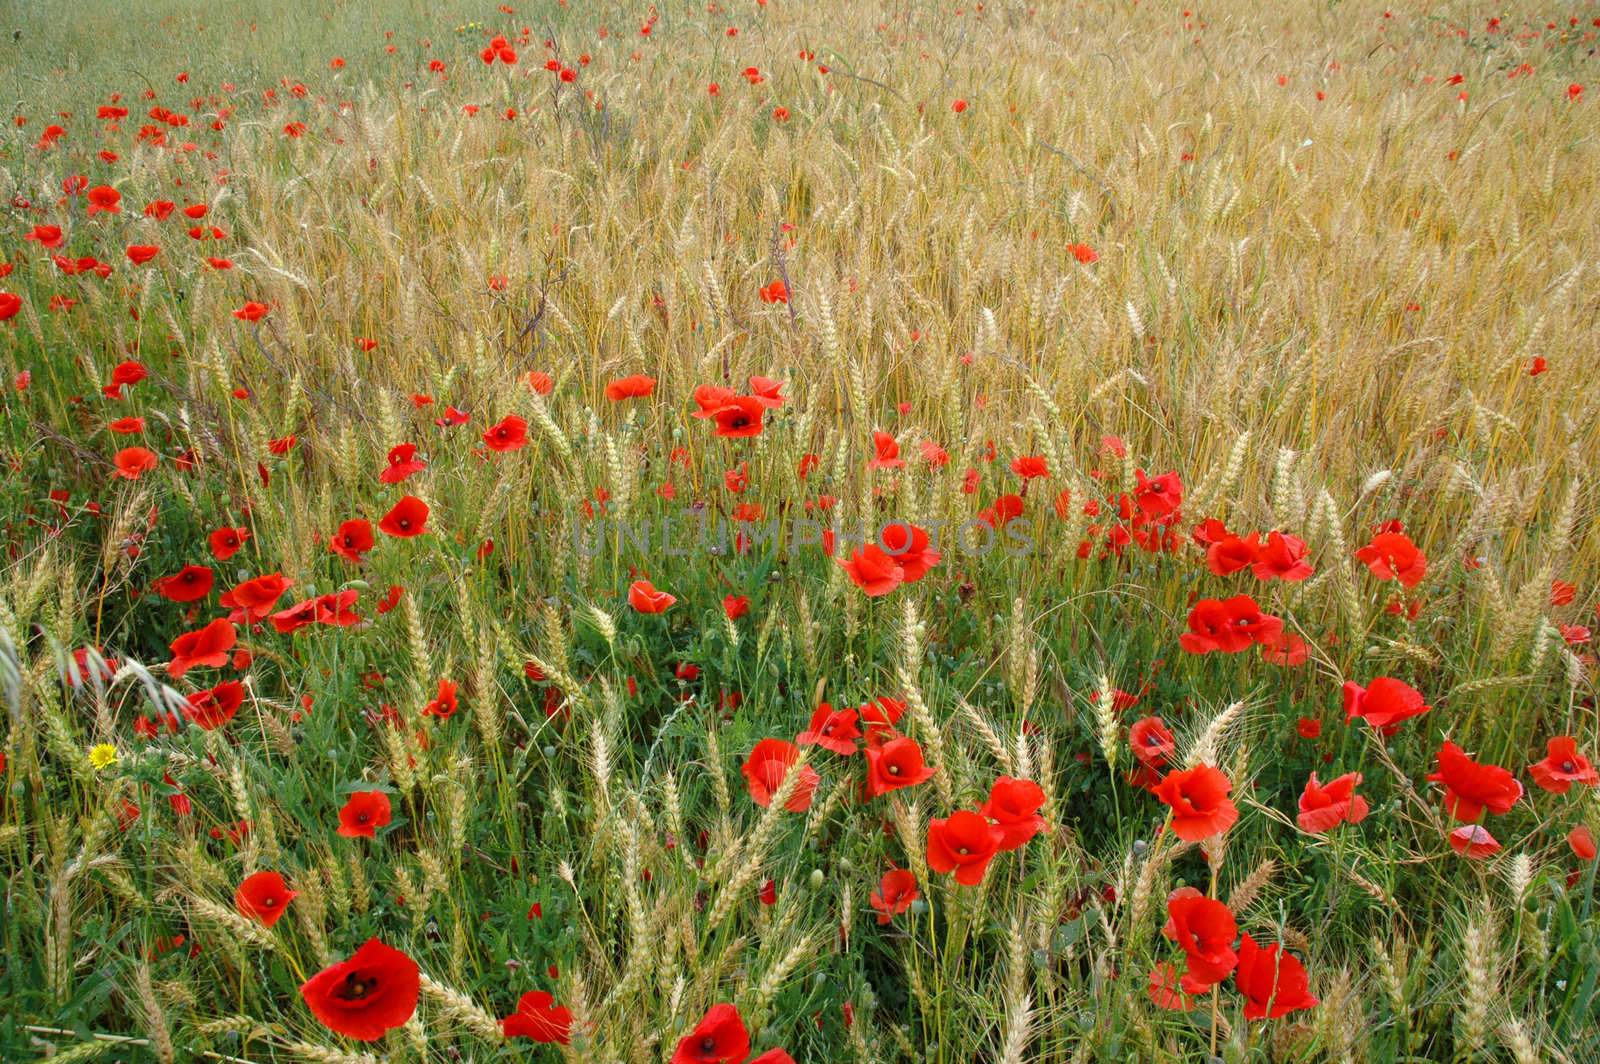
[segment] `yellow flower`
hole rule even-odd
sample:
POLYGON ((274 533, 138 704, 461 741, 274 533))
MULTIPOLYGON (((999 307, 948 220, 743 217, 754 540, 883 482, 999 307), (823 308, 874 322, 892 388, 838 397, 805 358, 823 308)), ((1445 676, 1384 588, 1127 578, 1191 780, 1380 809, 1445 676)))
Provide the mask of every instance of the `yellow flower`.
POLYGON ((89 760, 94 769, 102 770, 116 763, 118 759, 116 747, 109 743, 100 743, 91 748, 88 753, 89 760))

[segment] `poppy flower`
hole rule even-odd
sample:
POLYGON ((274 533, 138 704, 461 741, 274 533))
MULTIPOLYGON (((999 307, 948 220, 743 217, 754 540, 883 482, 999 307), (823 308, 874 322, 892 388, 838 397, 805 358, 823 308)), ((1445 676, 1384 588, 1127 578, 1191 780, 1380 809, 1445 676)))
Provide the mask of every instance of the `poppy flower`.
POLYGON ((1375 678, 1366 689, 1353 682, 1346 682, 1343 686, 1344 706, 1348 722, 1359 717, 1385 735, 1393 735, 1403 721, 1430 712, 1432 707, 1425 704, 1423 695, 1406 683, 1389 677, 1375 678))
POLYGON ((1341 823, 1359 824, 1368 814, 1368 803, 1353 791, 1362 781, 1361 773, 1347 773, 1322 785, 1313 771, 1299 800, 1297 823, 1303 831, 1315 834, 1325 833, 1341 823))
POLYGON ((677 600, 675 596, 656 589, 650 581, 641 579, 633 582, 628 589, 628 601, 636 611, 646 614, 659 614, 670 608, 677 600))
MULTIPOLYGON (((764 808, 769 807, 773 798, 801 756, 799 747, 780 738, 766 738, 757 743, 741 767, 752 800, 764 808)), ((784 807, 791 812, 802 812, 810 807, 820 776, 810 765, 801 768, 801 777, 784 807)))
POLYGON ((330 540, 330 550, 349 561, 358 564, 363 560, 362 555, 374 547, 374 538, 370 523, 364 519, 353 519, 342 522, 330 540))
POLYGON ((1021 456, 1013 460, 1010 467, 1013 473, 1025 480, 1040 478, 1047 478, 1049 475, 1045 458, 1041 456, 1021 456))
POLYGON ((873 431, 874 455, 868 462, 868 469, 899 468, 905 464, 900 457, 898 443, 892 434, 880 431, 873 431))
POLYGON ((889 924, 894 916, 907 911, 920 896, 914 874, 908 870, 891 868, 881 879, 878 887, 869 898, 870 903, 877 912, 877 922, 881 925, 889 924))
POLYGON ((190 564, 176 573, 153 581, 151 587, 161 597, 173 602, 190 603, 205 598, 211 591, 214 581, 213 571, 208 567, 190 564))
POLYGON ((1279 579, 1288 582, 1304 581, 1314 574, 1314 569, 1305 559, 1308 547, 1303 540, 1274 531, 1268 534, 1267 540, 1257 550, 1253 566, 1253 574, 1261 580, 1279 579))
POLYGON ((1175 965, 1168 962, 1162 962, 1155 965, 1149 974, 1147 992, 1151 1002, 1159 1008, 1170 1011, 1188 1012, 1195 1008, 1194 998, 1181 992, 1179 974, 1175 965))
POLYGON ((1162 934, 1177 943, 1186 955, 1186 970, 1181 979, 1181 987, 1187 994, 1199 994, 1225 979, 1235 968, 1239 958, 1233 948, 1238 932, 1234 914, 1223 902, 1207 897, 1193 887, 1182 887, 1170 893, 1167 903, 1168 919, 1162 934))
POLYGON ((20 311, 23 304, 21 297, 11 292, 0 291, 0 321, 5 321, 14 318, 20 311))
POLYGON ((1575 739, 1569 736, 1558 736, 1547 741, 1547 758, 1529 766, 1529 772, 1537 786, 1551 793, 1562 794, 1568 793, 1573 783, 1591 787, 1600 786, 1600 776, 1588 759, 1577 750, 1575 739))
POLYGON ((154 453, 143 447, 135 446, 120 450, 113 458, 117 476, 129 480, 135 481, 141 478, 144 474, 157 468, 159 461, 154 453))
POLYGON ((736 396, 716 410, 713 415, 716 425, 715 435, 722 438, 754 438, 763 432, 763 420, 766 407, 760 400, 749 396, 736 396))
POLYGON ((1289 667, 1294 667, 1305 664, 1310 655, 1310 646, 1304 638, 1293 633, 1280 630, 1276 635, 1268 635, 1261 640, 1262 658, 1273 664, 1289 667))
POLYGON ((785 397, 780 392, 785 385, 784 382, 757 375, 751 375, 748 380, 752 397, 764 407, 770 409, 780 408, 785 402, 785 397))
POLYGON ((1209 571, 1218 576, 1227 576, 1255 564, 1259 555, 1259 533, 1251 533, 1249 537, 1227 535, 1209 542, 1206 552, 1206 561, 1209 571))
POLYGON ((389 1031, 406 1023, 415 1012, 420 991, 420 972, 416 963, 404 953, 372 937, 348 959, 329 966, 307 980, 300 989, 303 998, 315 1017, 334 1032, 360 1041, 375 1041, 389 1031))
POLYGON ((298 892, 289 889, 281 874, 275 871, 260 871, 244 879, 234 893, 234 903, 239 914, 269 929, 278 921, 298 892))
POLYGON ((783 279, 778 279, 759 289, 759 298, 763 303, 772 304, 789 304, 789 290, 783 279))
POLYGON ((138 434, 145 430, 146 424, 144 417, 130 416, 113 420, 107 424, 108 430, 115 434, 124 435, 138 434))
POLYGON ((1002 776, 993 783, 988 800, 978 811, 995 823, 1002 831, 1000 850, 1011 851, 1021 847, 1046 827, 1046 822, 1038 813, 1045 800, 1045 793, 1034 781, 1002 776))
POLYGON ((1582 861, 1593 861, 1600 851, 1597 847, 1595 838, 1587 826, 1580 825, 1571 829, 1566 838, 1575 857, 1582 861))
POLYGON ((336 833, 344 837, 360 837, 375 838, 376 830, 390 824, 392 817, 392 808, 389 796, 382 791, 359 791, 351 794, 339 814, 340 825, 336 833))
POLYGON ((708 419, 714 417, 717 413, 736 399, 737 395, 732 389, 714 385, 700 385, 693 390, 692 397, 699 408, 690 415, 698 419, 708 419))
POLYGON ((1180 636, 1180 646, 1187 652, 1201 654, 1212 652, 1237 653, 1249 648, 1252 644, 1276 637, 1282 630, 1282 620, 1262 613, 1251 596, 1241 595, 1224 600, 1201 599, 1192 607, 1188 620, 1189 631, 1180 636))
POLYGON ((457 685, 448 679, 440 679, 436 696, 425 705, 421 715, 435 717, 441 720, 448 720, 458 710, 457 685))
POLYGON ((1444 806, 1447 812, 1457 820, 1471 822, 1478 820, 1485 810, 1500 815, 1509 812, 1523 793, 1523 787, 1510 772, 1501 767, 1476 761, 1457 745, 1447 739, 1437 753, 1438 770, 1426 777, 1429 781, 1442 783, 1445 789, 1444 806))
POLYGON ((848 756, 856 753, 856 741, 862 735, 856 723, 858 714, 852 709, 836 709, 826 702, 821 702, 812 714, 808 727, 797 735, 796 741, 799 746, 818 745, 840 755, 848 756))
POLYGON ((39 224, 34 226, 32 230, 23 237, 25 241, 38 243, 43 248, 49 250, 58 250, 64 242, 63 232, 59 226, 39 224))
POLYGON ((180 635, 169 645, 172 657, 167 666, 168 675, 178 679, 191 668, 203 666, 218 667, 225 665, 237 638, 234 625, 227 618, 218 618, 201 629, 180 635))
POLYGON ((208 545, 215 559, 223 561, 232 557, 251 536, 247 528, 222 528, 214 531, 208 536, 208 545))
POLYGON ((219 604, 233 610, 229 619, 236 623, 257 623, 272 612, 277 602, 294 582, 278 573, 272 573, 246 580, 220 596, 219 604))
POLYGON ((98 213, 120 213, 121 209, 120 205, 121 193, 113 187, 102 185, 87 190, 86 199, 88 203, 88 216, 92 217, 98 213))
POLYGON ((852 581, 870 597, 878 597, 889 594, 904 580, 904 570, 894 559, 875 544, 869 544, 853 553, 849 559, 841 559, 837 562, 845 569, 852 581))
POLYGON ((942 556, 940 552, 930 550, 930 535, 924 530, 900 520, 885 525, 879 536, 881 547, 901 569, 903 581, 909 583, 919 581, 934 566, 940 562, 942 556))
POLYGON ((514 451, 528 445, 527 421, 518 415, 508 415, 485 431, 483 438, 486 446, 492 451, 501 452, 514 451))
POLYGON ((874 742, 894 727, 905 713, 906 707, 902 701, 884 696, 864 704, 860 707, 859 720, 866 725, 869 742, 874 742))
POLYGON ((1198 842, 1225 832, 1238 820, 1238 809, 1227 796, 1231 789, 1231 783, 1224 773, 1212 766, 1202 764, 1189 769, 1170 773, 1154 789, 1155 796, 1171 808, 1171 828, 1179 838, 1188 842, 1198 842))
POLYGON ((160 248, 155 245, 128 245, 125 252, 127 257, 133 265, 142 265, 149 262, 159 254, 160 248))
POLYGON ((253 323, 258 322, 269 313, 270 307, 266 304, 255 301, 248 301, 241 307, 232 312, 235 317, 241 320, 253 323))
POLYGON ((670 1064, 741 1064, 750 1053, 750 1037, 737 1008, 731 1004, 716 1004, 711 1007, 694 1029, 680 1040, 670 1060, 670 1064))
POLYGON ((1236 987, 1246 1000, 1244 1017, 1251 1020, 1281 1017, 1291 1012, 1312 1008, 1320 1002, 1310 994, 1307 973, 1299 960, 1286 952, 1276 942, 1262 949, 1249 934, 1244 934, 1241 939, 1238 954, 1238 964, 1234 974, 1236 987))
POLYGON ((724 597, 722 605, 727 619, 735 621, 743 617, 749 612, 750 604, 748 597, 728 595, 724 597))
POLYGON ((908 737, 899 736, 880 743, 869 744, 865 751, 868 766, 867 791, 869 796, 875 798, 894 790, 919 784, 931 778, 935 771, 934 767, 926 765, 923 753, 916 741, 908 737))
POLYGON ((553 995, 546 991, 531 991, 521 996, 515 1013, 501 1021, 503 1035, 507 1038, 524 1037, 538 1043, 566 1045, 570 1043, 572 1016, 570 1008, 555 1005, 553 995))
POLYGON ((415 474, 427 468, 427 462, 415 458, 418 447, 411 443, 402 443, 390 449, 387 456, 387 465, 379 475, 380 482, 386 484, 399 484, 415 474))
POLYGON ((1137 483, 1135 498, 1139 508, 1148 518, 1159 519, 1167 517, 1174 513, 1182 503, 1184 487, 1176 471, 1151 478, 1140 468, 1136 473, 1137 483))
POLYGON ((1476 824, 1468 824, 1452 830, 1448 836, 1448 843, 1454 851, 1470 859, 1481 859, 1492 855, 1502 849, 1501 845, 1484 826, 1476 824))
POLYGON ((1364 563, 1380 581, 1397 580, 1407 588, 1414 587, 1424 578, 1427 566, 1426 556, 1403 532, 1379 532, 1369 543, 1355 552, 1355 557, 1364 563))
POLYGON ((990 823, 983 815, 967 810, 957 810, 948 818, 931 820, 927 832, 927 864, 932 871, 942 874, 955 872, 956 882, 972 887, 980 882, 1006 834, 1000 826, 990 823))
POLYGON ((656 382, 653 377, 641 374, 628 376, 608 383, 605 389, 606 398, 614 402, 635 398, 647 397, 653 394, 656 382))
POLYGON ((398 538, 408 538, 420 535, 427 531, 426 522, 429 515, 429 507, 420 499, 407 494, 401 498, 379 522, 379 528, 388 535, 398 538))
POLYGON ((183 708, 184 717, 204 731, 212 731, 225 725, 234 718, 244 699, 244 687, 239 681, 227 680, 213 687, 188 696, 183 708))
POLYGON ((1157 771, 1164 766, 1176 752, 1176 740, 1160 716, 1149 716, 1138 721, 1129 729, 1129 739, 1133 754, 1142 764, 1157 771))

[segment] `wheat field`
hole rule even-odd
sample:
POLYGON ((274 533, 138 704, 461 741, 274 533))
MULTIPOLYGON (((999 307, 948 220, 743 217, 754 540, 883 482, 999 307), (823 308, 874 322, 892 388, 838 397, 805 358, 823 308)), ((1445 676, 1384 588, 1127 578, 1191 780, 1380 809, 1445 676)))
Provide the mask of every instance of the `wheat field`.
POLYGON ((73 9, 22 0, 3 10, 0 268, 0 697, 0 1060, 783 1062, 1600 1060, 1596 626, 1600 593, 1600 283, 1599 8, 1582 4, 1126 3, 714 0, 92 2, 73 9))

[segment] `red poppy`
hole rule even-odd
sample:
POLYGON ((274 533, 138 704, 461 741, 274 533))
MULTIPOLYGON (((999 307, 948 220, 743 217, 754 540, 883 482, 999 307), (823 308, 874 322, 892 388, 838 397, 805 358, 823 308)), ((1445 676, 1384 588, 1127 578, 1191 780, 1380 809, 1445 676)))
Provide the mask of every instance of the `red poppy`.
POLYGON ((237 637, 234 626, 227 618, 218 618, 201 629, 181 635, 170 644, 172 657, 167 666, 168 675, 178 679, 191 668, 202 666, 219 667, 226 664, 237 637))
POLYGON ((781 407, 785 403, 785 398, 781 393, 784 382, 757 375, 753 375, 748 378, 752 397, 765 408, 774 409, 781 407))
POLYGON ((302 996, 317 1019, 335 1032, 360 1041, 375 1041, 390 1030, 405 1024, 415 1012, 420 988, 420 973, 417 964, 405 954, 372 937, 349 959, 330 965, 306 981, 300 988, 302 996))
POLYGON ((1307 547, 1303 540, 1274 531, 1268 534, 1267 541, 1257 551, 1252 573, 1260 580, 1280 579, 1289 582, 1299 582, 1307 579, 1314 574, 1314 569, 1305 559, 1307 547))
POLYGON ((646 614, 658 614, 668 610, 678 599, 669 593, 657 590, 650 581, 641 579, 633 582, 628 589, 628 601, 636 611, 646 614))
POLYGON ((1510 772, 1501 767, 1476 761, 1455 744, 1447 739, 1437 753, 1438 770, 1426 777, 1429 781, 1442 783, 1445 789, 1444 804, 1446 811, 1456 819, 1465 822, 1477 821, 1485 810, 1502 815, 1509 812, 1523 793, 1523 787, 1510 772))
POLYGON ((379 478, 383 484, 395 484, 400 483, 428 467, 426 462, 415 458, 418 447, 411 443, 402 443, 391 449, 387 456, 387 465, 381 472, 379 478))
POLYGON ((12 292, 0 291, 0 321, 8 320, 15 317, 20 311, 23 304, 22 298, 12 292))
POLYGON ((362 555, 374 547, 374 538, 370 523, 364 519, 351 519, 341 523, 335 533, 330 539, 330 550, 351 562, 359 563, 363 560, 362 555))
POLYGON ((1501 845, 1484 826, 1476 824, 1468 824, 1452 830, 1448 836, 1449 845, 1459 854, 1475 860, 1490 856, 1501 849, 1501 845))
MULTIPOLYGON (((764 808, 768 807, 801 755, 799 747, 780 738, 766 738, 757 743, 741 767, 751 799, 764 808)), ((820 776, 810 765, 801 768, 801 776, 784 807, 791 812, 802 812, 810 807, 820 776)))
POLYGON ((1046 460, 1043 456, 1020 456, 1011 463, 1011 471, 1025 480, 1049 477, 1046 460))
POLYGON ((1246 650, 1253 644, 1275 638, 1282 632, 1282 622, 1278 618, 1263 614, 1251 596, 1239 595, 1226 600, 1202 599, 1195 603, 1188 618, 1189 631, 1180 636, 1180 646, 1187 652, 1201 654, 1212 652, 1237 653, 1246 650))
POLYGON ((1234 915, 1227 905, 1204 895, 1192 887, 1181 887, 1171 893, 1167 901, 1168 920, 1162 931, 1185 952, 1187 968, 1181 979, 1182 990, 1189 994, 1199 994, 1225 979, 1235 968, 1238 957, 1233 948, 1238 932, 1234 915))
POLYGON ((712 385, 699 385, 691 395, 699 408, 690 415, 698 419, 708 419, 713 417, 737 398, 737 394, 730 388, 712 385))
POLYGON ((726 595, 723 600, 724 611, 729 620, 737 620, 745 616, 750 608, 750 602, 747 596, 740 596, 726 595))
POLYGON ((121 193, 112 187, 103 185, 89 189, 85 195, 89 205, 87 213, 91 218, 98 213, 120 213, 121 193))
POLYGON ((1580 861, 1593 861, 1600 851, 1597 847, 1595 838, 1587 826, 1580 825, 1571 829, 1566 838, 1573 853, 1580 861))
POLYGON ((902 521, 895 521, 885 525, 879 536, 881 547, 901 569, 903 581, 908 583, 920 580, 931 568, 939 563, 942 556, 940 552, 930 550, 930 536, 925 530, 902 521))
POLYGON ((841 559, 837 562, 845 569, 852 581, 870 597, 878 597, 889 594, 904 580, 904 570, 894 559, 875 544, 869 544, 854 552, 849 559, 841 559))
POLYGON ((766 407, 759 399, 747 396, 735 396, 715 411, 713 415, 717 427, 715 434, 723 438, 754 438, 763 432, 763 420, 766 407))
POLYGON ((214 583, 213 571, 208 567, 190 564, 174 574, 153 581, 151 587, 158 595, 170 601, 182 603, 194 602, 204 598, 210 593, 214 583))
POLYGON ((150 261, 158 255, 160 250, 159 246, 153 245, 128 245, 126 249, 126 255, 132 264, 141 265, 150 261))
POLYGON ((1359 824, 1368 814, 1368 803, 1353 791, 1362 781, 1361 773, 1347 773, 1322 785, 1313 771, 1299 800, 1297 823, 1303 831, 1315 834, 1325 833, 1341 823, 1359 824))
POLYGON ((570 1043, 572 1016, 570 1008, 555 1005, 553 996, 548 991, 531 991, 520 996, 516 1012, 502 1020, 502 1031, 505 1038, 524 1037, 538 1043, 566 1045, 570 1043))
POLYGON ((920 896, 914 875, 909 870, 892 868, 881 877, 879 887, 869 897, 870 903, 877 912, 877 922, 881 925, 889 924, 893 916, 907 911, 920 896))
POLYGON ((772 304, 787 304, 789 300, 789 290, 783 279, 778 279, 759 289, 759 297, 763 303, 772 304))
POLYGON ((868 469, 891 468, 901 468, 905 461, 899 457, 899 446, 893 434, 880 431, 873 431, 874 455, 868 462, 868 469))
POLYGON ((426 522, 429 515, 429 507, 420 499, 410 495, 404 495, 379 522, 379 528, 388 535, 398 538, 408 538, 420 535, 427 531, 426 522))
POLYGON ((948 818, 931 820, 927 834, 927 864, 932 871, 942 874, 955 872, 956 881, 962 885, 973 886, 981 882, 1005 835, 1001 827, 990 823, 983 815, 967 810, 957 810, 948 818))
POLYGON ((1150 716, 1137 721, 1129 730, 1129 740, 1135 757, 1144 765, 1154 770, 1164 767, 1176 751, 1176 741, 1172 732, 1166 727, 1162 718, 1158 716, 1150 716))
POLYGON ((32 230, 23 237, 25 241, 38 243, 43 248, 49 250, 58 250, 64 242, 63 232, 59 226, 39 224, 34 226, 32 230))
POLYGON ((528 445, 527 421, 518 415, 508 415, 484 432, 483 439, 486 445, 491 451, 502 452, 514 451, 528 445))
POLYGON ((1573 783, 1591 787, 1600 786, 1600 776, 1589 760, 1577 750, 1575 738, 1568 736, 1558 736, 1547 741, 1547 758, 1530 766, 1529 771, 1537 786, 1551 793, 1562 794, 1568 793, 1573 783))
POLYGON ((135 446, 120 450, 113 458, 117 476, 129 480, 138 480, 146 473, 156 469, 159 463, 157 456, 146 448, 135 446))
POLYGON ((821 702, 812 714, 808 727, 797 735, 796 741, 799 746, 818 745, 840 755, 848 756, 856 753, 856 740, 862 736, 857 724, 857 712, 851 709, 836 709, 826 702, 821 702))
POLYGON ((1185 486, 1175 471, 1150 479, 1141 468, 1136 471, 1137 484, 1135 496, 1138 507, 1149 518, 1160 519, 1172 515, 1181 505, 1185 486))
POLYGON ((257 623, 272 612, 277 602, 294 582, 278 573, 271 573, 245 581, 219 596, 219 604, 233 610, 229 619, 235 623, 257 623))
POLYGON ((270 307, 266 304, 255 301, 248 301, 241 307, 232 312, 235 317, 241 320, 254 323, 258 322, 270 312, 270 307))
POLYGON ((1241 939, 1235 981, 1237 988, 1246 999, 1244 1017, 1251 1020, 1280 1017, 1294 1011, 1309 1009, 1320 1002, 1310 994, 1307 973, 1299 960, 1274 943, 1263 949, 1246 933, 1241 939))
POLYGON ((1188 842, 1197 842, 1226 832, 1238 819, 1238 809, 1227 796, 1231 789, 1231 783, 1224 773, 1214 767, 1202 764, 1189 769, 1170 773, 1154 789, 1155 796, 1171 808, 1171 826, 1177 837, 1188 842))
POLYGON ((108 430, 115 434, 126 435, 138 434, 144 431, 146 427, 145 418, 136 416, 130 416, 113 420, 107 424, 108 430))
POLYGON ((1405 587, 1414 587, 1425 577, 1427 558, 1404 533, 1398 531, 1377 533, 1368 544, 1355 552, 1355 557, 1367 565, 1372 574, 1381 580, 1397 580, 1405 587))
POLYGON ((422 715, 435 717, 441 720, 448 720, 458 710, 457 685, 448 679, 440 679, 436 696, 426 704, 422 711, 422 715))
POLYGON ((1206 554, 1207 567, 1216 576, 1227 576, 1256 564, 1259 554, 1259 534, 1253 532, 1246 539, 1235 535, 1226 535, 1209 543, 1206 554))
POLYGON ((247 528, 220 528, 209 534, 208 543, 213 556, 220 561, 226 560, 232 557, 251 536, 247 528))
POLYGON ((234 718, 244 699, 244 687, 239 681, 229 680, 188 696, 183 708, 184 717, 203 730, 210 731, 222 727, 234 718))
POLYGON ((919 784, 933 777, 936 768, 926 765, 922 750, 915 740, 902 736, 879 743, 869 743, 865 753, 868 765, 867 790, 869 796, 875 798, 894 790, 919 784))
POLYGON ((860 706, 859 717, 860 721, 867 725, 867 735, 869 743, 875 743, 891 731, 905 713, 906 707, 902 701, 884 696, 868 702, 860 706))
POLYGON ((1393 735, 1401 722, 1431 711, 1431 706, 1425 704, 1423 695, 1406 683, 1389 677, 1378 677, 1366 689, 1353 682, 1346 682, 1343 686, 1344 707, 1347 715, 1347 723, 1359 716, 1385 735, 1393 735))
POLYGON ((1179 974, 1175 965, 1168 962, 1161 962, 1153 967, 1148 978, 1148 996, 1154 1005, 1165 1010, 1183 1012, 1192 1011, 1195 1007, 1194 997, 1181 993, 1179 974))
POLYGON ((340 825, 336 832, 341 836, 375 838, 377 830, 389 824, 392 818, 392 808, 389 796, 381 791, 359 791, 351 794, 339 814, 340 825))
POLYGON ((716 1004, 710 1008, 696 1027, 679 1041, 669 1064, 741 1064, 750 1053, 750 1038, 744 1022, 733 1004, 716 1004))
POLYGON ((244 879, 235 892, 234 903, 239 914, 268 928, 272 927, 281 917, 292 900, 297 896, 297 892, 289 889, 281 874, 275 871, 260 871, 244 879))
POLYGON ((641 374, 628 376, 608 383, 605 389, 606 398, 614 402, 634 398, 648 397, 653 394, 656 382, 653 377, 641 374))
POLYGON ((978 811, 994 823, 1003 831, 999 849, 1006 851, 1014 850, 1024 845, 1046 827, 1046 821, 1037 813, 1047 797, 1035 781, 1002 776, 993 783, 988 800, 978 811))

